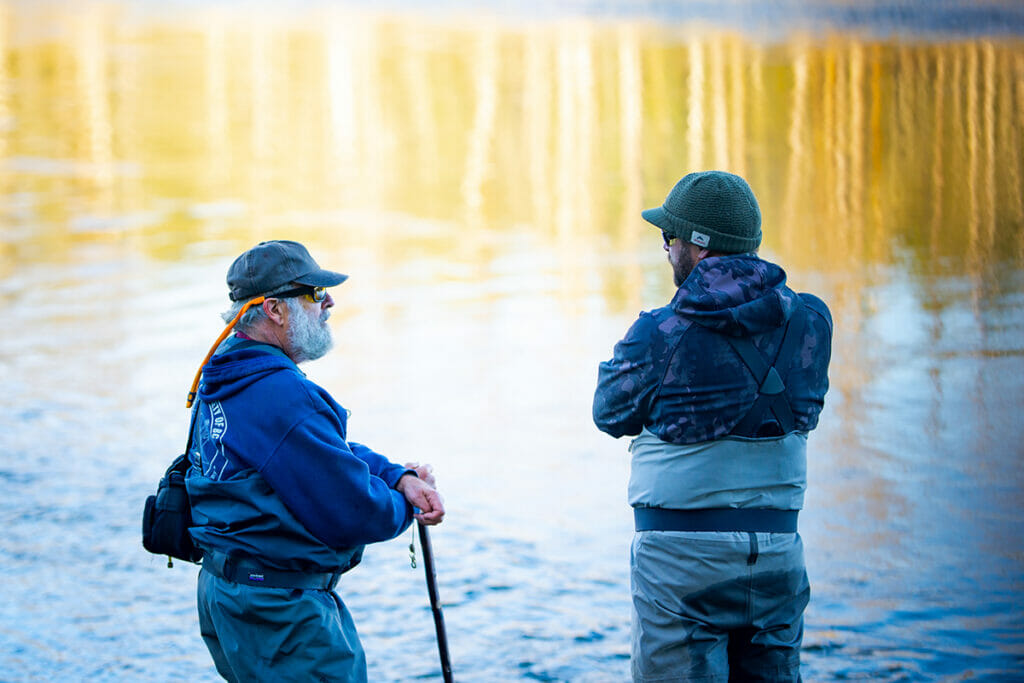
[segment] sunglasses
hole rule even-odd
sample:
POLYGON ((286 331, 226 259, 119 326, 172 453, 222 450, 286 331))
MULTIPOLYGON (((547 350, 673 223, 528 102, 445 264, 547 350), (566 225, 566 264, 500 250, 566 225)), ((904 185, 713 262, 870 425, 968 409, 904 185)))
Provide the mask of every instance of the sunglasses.
POLYGON ((289 298, 293 297, 304 296, 313 303, 322 303, 326 298, 328 290, 324 287, 318 287, 304 286, 271 295, 274 298, 289 298))
POLYGON ((677 236, 671 235, 663 230, 661 230, 665 246, 667 247, 671 245, 674 240, 679 239, 677 236))

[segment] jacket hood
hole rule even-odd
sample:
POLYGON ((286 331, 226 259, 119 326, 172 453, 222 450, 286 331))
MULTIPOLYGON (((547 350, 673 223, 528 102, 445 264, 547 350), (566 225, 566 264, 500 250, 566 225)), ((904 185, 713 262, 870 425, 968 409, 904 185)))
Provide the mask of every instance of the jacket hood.
POLYGON ((203 367, 202 380, 198 393, 200 399, 207 401, 220 401, 232 396, 259 380, 273 373, 285 370, 299 371, 295 363, 285 355, 252 348, 229 352, 213 356, 207 365, 203 367))
POLYGON ((707 257, 700 261, 677 292, 670 305, 675 312, 709 329, 735 336, 749 336, 773 330, 785 324, 798 304, 798 295, 786 285, 786 275, 783 269, 752 254, 707 257))

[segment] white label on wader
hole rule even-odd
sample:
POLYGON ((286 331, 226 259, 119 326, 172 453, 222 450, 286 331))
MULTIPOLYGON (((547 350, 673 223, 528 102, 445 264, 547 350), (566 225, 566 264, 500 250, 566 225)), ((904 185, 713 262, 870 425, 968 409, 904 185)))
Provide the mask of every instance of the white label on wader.
POLYGON ((708 235, 694 230, 692 231, 690 240, 692 243, 702 247, 707 247, 710 241, 710 236, 708 235))

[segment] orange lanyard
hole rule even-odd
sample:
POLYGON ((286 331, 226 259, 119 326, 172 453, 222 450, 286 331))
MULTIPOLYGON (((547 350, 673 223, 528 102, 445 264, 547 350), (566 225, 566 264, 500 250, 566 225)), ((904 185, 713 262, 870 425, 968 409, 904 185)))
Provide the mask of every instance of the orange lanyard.
POLYGON ((233 319, 228 324, 216 340, 200 365, 193 380, 186 402, 186 407, 190 409, 194 402, 203 367, 207 364, 216 350, 228 335, 241 317, 254 305, 262 304, 264 300, 264 296, 259 296, 247 302, 233 319))

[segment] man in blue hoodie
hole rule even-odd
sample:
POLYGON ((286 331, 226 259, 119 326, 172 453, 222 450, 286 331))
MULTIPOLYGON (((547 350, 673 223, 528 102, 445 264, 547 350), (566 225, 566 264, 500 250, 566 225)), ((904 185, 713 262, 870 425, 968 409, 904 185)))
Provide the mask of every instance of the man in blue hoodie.
POLYGON ((632 667, 634 681, 800 681, 799 654, 809 587, 797 522, 806 486, 806 444, 808 432, 816 427, 827 386, 833 320, 821 299, 789 290, 783 269, 756 256, 761 240, 761 213, 754 194, 742 178, 719 170, 688 174, 677 183, 662 206, 642 212, 643 218, 660 229, 678 290, 668 306, 643 313, 615 348, 612 360, 601 363, 593 407, 595 425, 614 437, 633 435, 629 501, 634 510, 636 529, 631 553, 632 667))
POLYGON ((297 364, 324 356, 333 343, 327 321, 334 302, 326 288, 341 284, 348 276, 320 268, 303 245, 288 241, 262 242, 237 258, 226 275, 233 307, 224 317, 236 321, 234 336, 226 340, 203 368, 195 414, 187 484, 193 515, 192 537, 204 552, 197 590, 201 633, 220 674, 229 681, 366 681, 366 662, 351 615, 334 590, 340 575, 358 563, 365 545, 397 537, 416 518, 429 525, 440 523, 445 513, 428 466, 398 466, 371 449, 348 439, 347 411, 300 370, 297 364))

